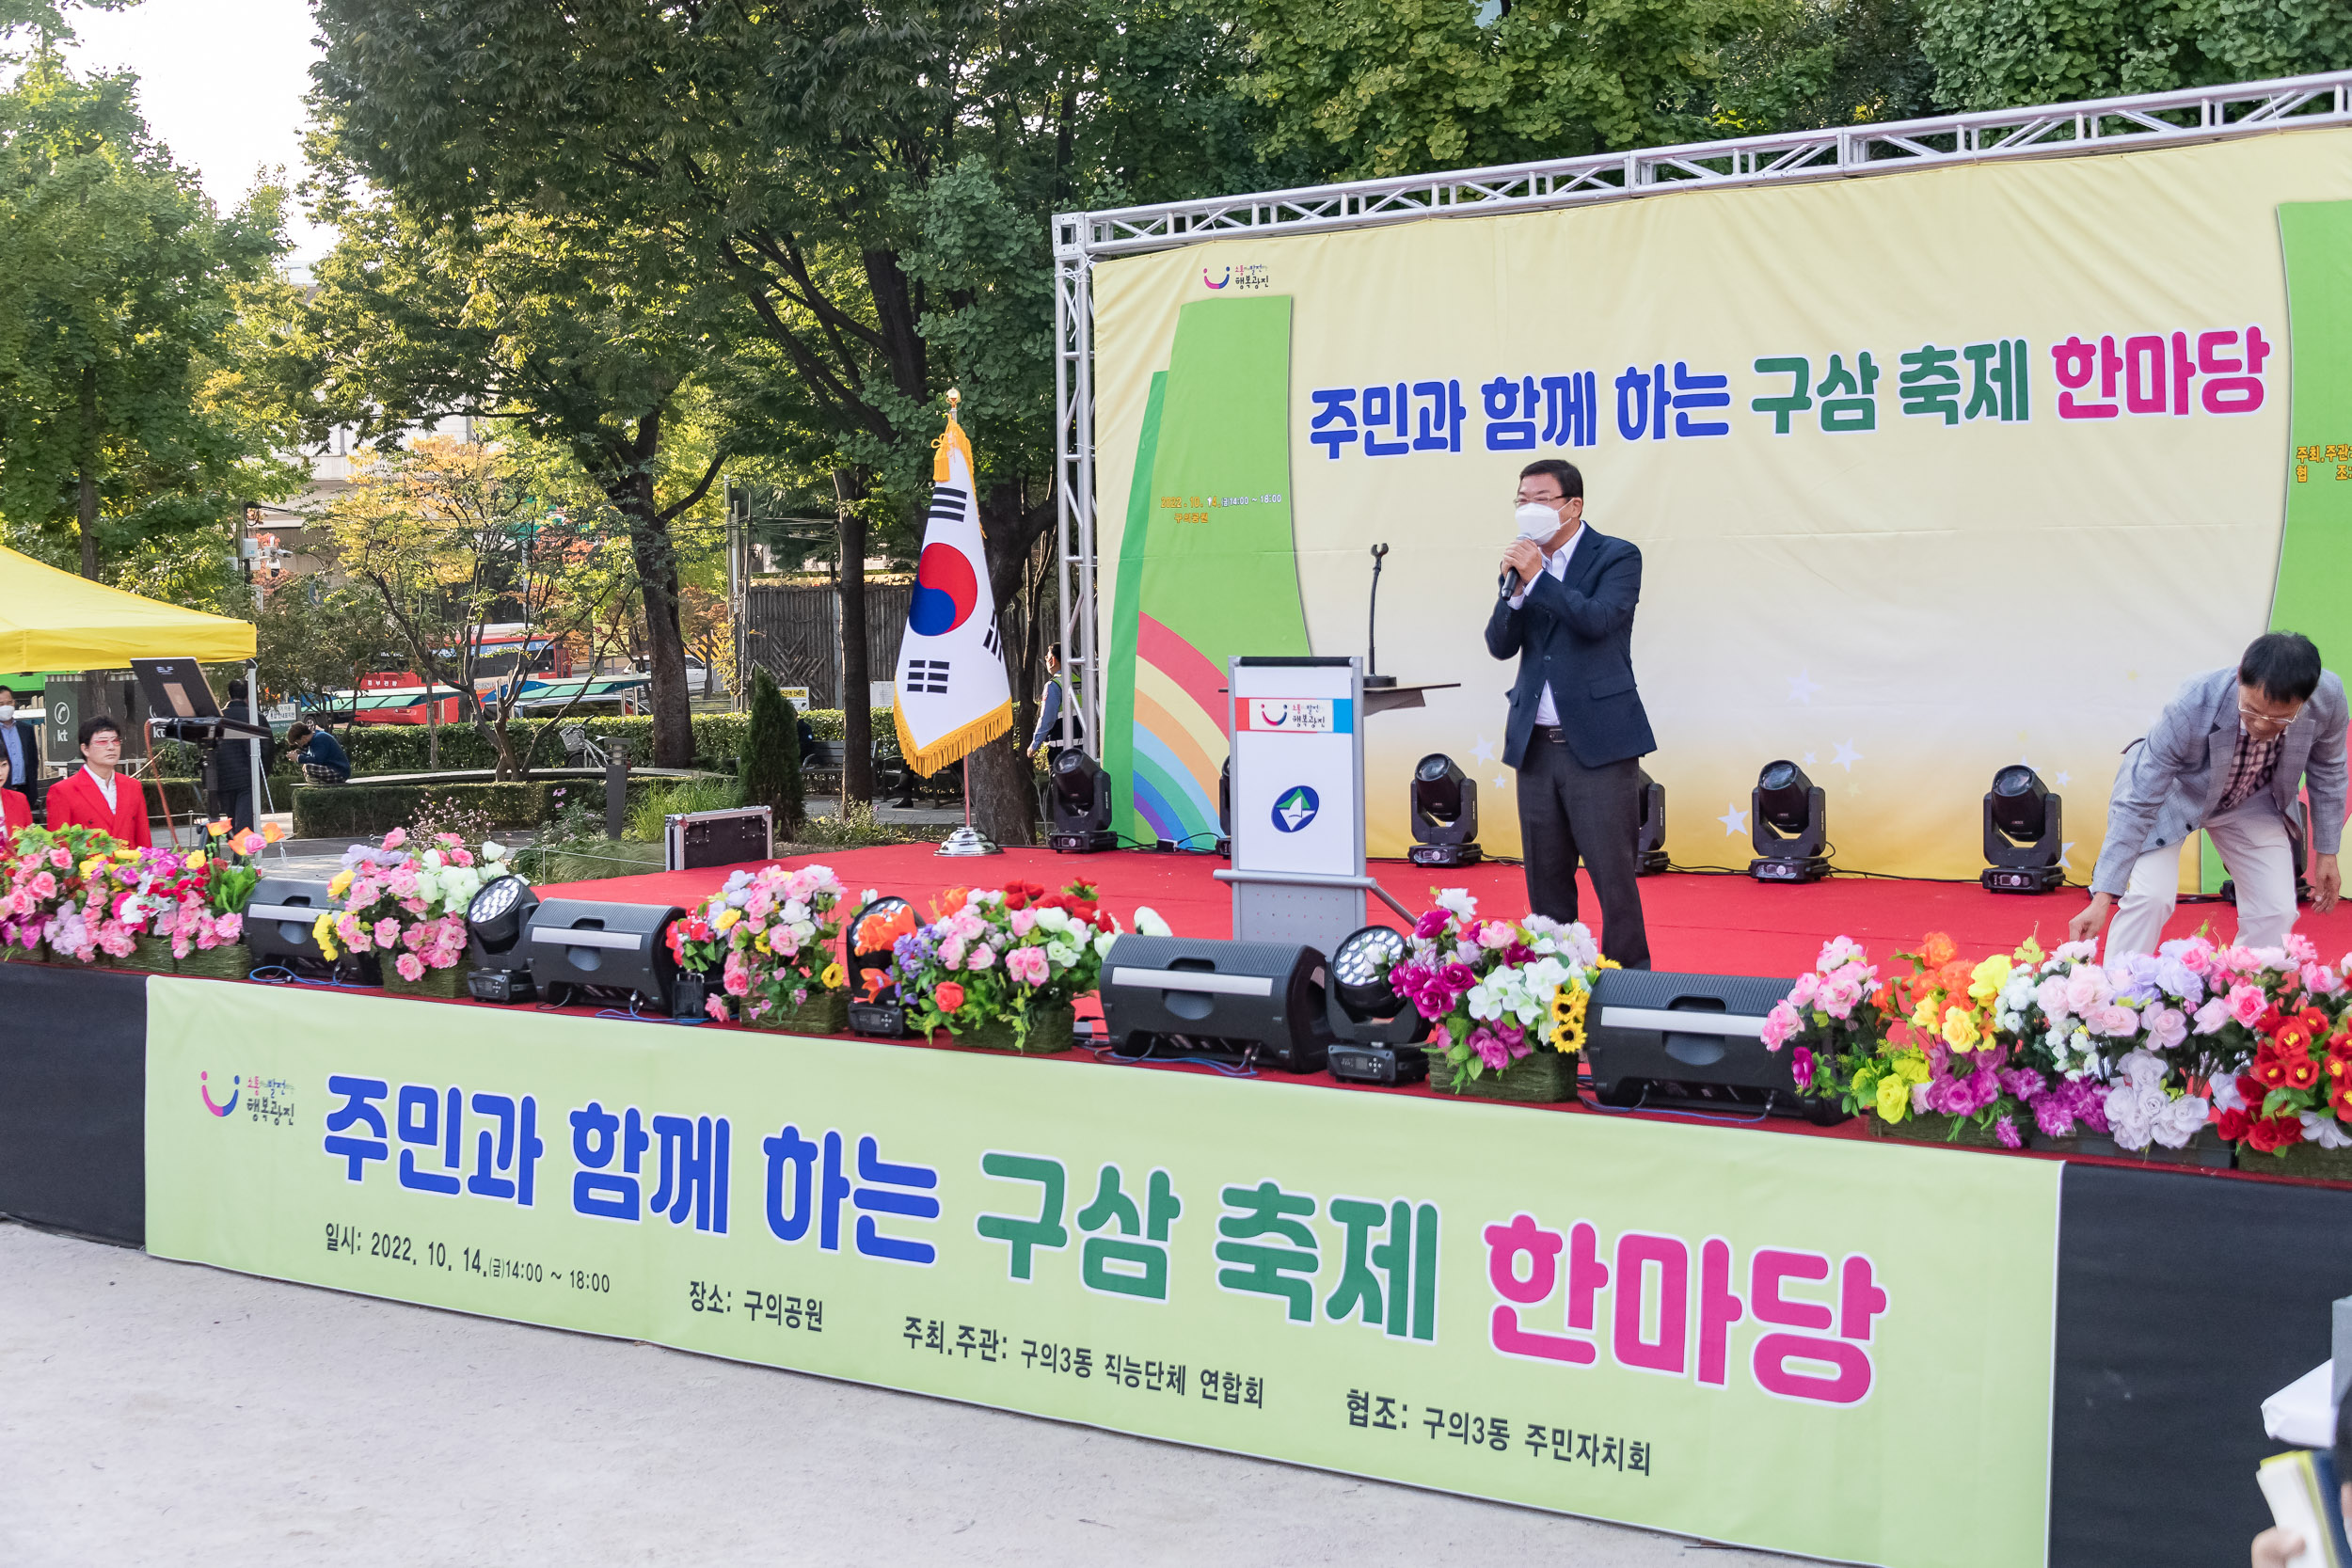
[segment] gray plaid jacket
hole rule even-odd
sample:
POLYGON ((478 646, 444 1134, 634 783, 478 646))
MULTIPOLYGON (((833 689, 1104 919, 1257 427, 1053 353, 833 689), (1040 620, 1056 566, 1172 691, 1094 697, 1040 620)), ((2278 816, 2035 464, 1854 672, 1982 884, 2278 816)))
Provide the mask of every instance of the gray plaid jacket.
MULTIPOLYGON (((2145 737, 2127 748, 2111 794, 2105 842, 2092 879, 2092 890, 2120 896, 2126 889, 2134 862, 2151 850, 2177 847, 2213 816, 2226 786, 2240 724, 2236 669, 2233 667, 2196 675, 2185 682, 2145 737)), ((2283 816, 2290 812, 2301 783, 2308 777, 2312 819, 2312 853, 2337 853, 2345 818, 2347 704, 2342 681, 2334 673, 2323 673, 2319 686, 2285 736, 2278 765, 2266 791, 2283 816)))

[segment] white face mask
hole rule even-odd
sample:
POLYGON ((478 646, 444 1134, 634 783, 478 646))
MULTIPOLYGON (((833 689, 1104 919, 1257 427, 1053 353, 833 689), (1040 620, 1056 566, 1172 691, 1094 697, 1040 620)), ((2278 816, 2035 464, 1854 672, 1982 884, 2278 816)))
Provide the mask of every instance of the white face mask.
POLYGON ((1548 542, 1563 526, 1564 520, 1556 510, 1547 505, 1530 503, 1518 507, 1516 514, 1518 538, 1542 543, 1548 542))
POLYGON ((16 710, 12 704, 0 704, 0 723, 13 722, 16 715, 16 710))

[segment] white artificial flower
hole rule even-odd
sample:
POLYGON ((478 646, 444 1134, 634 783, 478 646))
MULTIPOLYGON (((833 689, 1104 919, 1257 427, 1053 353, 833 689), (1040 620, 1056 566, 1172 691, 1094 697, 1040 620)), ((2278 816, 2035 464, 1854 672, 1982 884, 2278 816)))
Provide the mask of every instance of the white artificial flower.
POLYGON ((1171 927, 1149 906, 1137 907, 1134 916, 1136 931, 1139 934, 1153 937, 1167 937, 1172 935, 1171 927))
POLYGON ((870 905, 880 896, 877 889, 868 888, 864 891, 861 901, 861 905, 870 905))
POLYGON ((487 841, 482 846, 481 858, 486 861, 496 862, 506 858, 508 851, 504 846, 495 841, 487 841))
POLYGON ((1058 968, 1068 968, 1078 962, 1079 953, 1078 948, 1064 941, 1055 941, 1045 943, 1045 951, 1050 961, 1058 968))
POLYGON ((781 911, 781 917, 786 923, 795 925, 805 922, 810 918, 811 911, 805 902, 788 899, 784 905, 781 911))
POLYGON ((1475 918, 1476 901, 1466 889, 1457 887, 1439 891, 1435 895, 1434 903, 1456 916, 1457 920, 1467 923, 1475 918))
POLYGON ((443 864, 443 858, 437 849, 427 849, 420 856, 420 863, 425 869, 437 871, 443 864))
POLYGON ((1112 932, 1103 932, 1096 937, 1094 943, 1094 949, 1098 958, 1107 958, 1117 934, 1112 932))
POLYGON ((2306 1110, 2300 1117, 2306 1141, 2312 1142, 2324 1148, 2337 1148, 2352 1146, 2352 1134, 2348 1134, 2333 1116, 2306 1110))
POLYGON ((1050 932, 1067 932, 1075 922, 1067 911, 1057 907, 1036 910, 1035 914, 1035 927, 1050 932))
POLYGON ((2154 1141, 2168 1148, 2185 1148, 2197 1131, 2208 1122, 2210 1112, 2209 1101, 2202 1097, 2185 1096, 2169 1100, 2153 1118, 2153 1134, 2154 1141))

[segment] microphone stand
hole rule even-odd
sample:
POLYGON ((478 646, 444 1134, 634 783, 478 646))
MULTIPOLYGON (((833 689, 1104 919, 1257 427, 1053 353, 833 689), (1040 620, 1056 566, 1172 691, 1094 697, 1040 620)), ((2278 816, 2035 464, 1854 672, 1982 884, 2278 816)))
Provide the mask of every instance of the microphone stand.
POLYGON ((1390 550, 1385 542, 1372 546, 1370 550, 1374 563, 1368 616, 1367 666, 1362 684, 1368 689, 1394 687, 1397 683, 1394 676, 1383 676, 1376 673, 1376 616, 1377 590, 1385 556, 1390 550))

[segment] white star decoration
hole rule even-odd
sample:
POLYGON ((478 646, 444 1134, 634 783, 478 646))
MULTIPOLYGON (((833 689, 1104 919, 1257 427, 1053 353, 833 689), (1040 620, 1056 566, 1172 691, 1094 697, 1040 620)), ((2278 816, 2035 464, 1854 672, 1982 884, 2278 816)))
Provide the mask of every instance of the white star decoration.
POLYGON ((1478 736, 1474 752, 1474 759, 1481 764, 1494 760, 1494 752, 1491 744, 1482 734, 1478 736))
POLYGON ((1499 788, 1507 787, 1507 779, 1505 773, 1498 772, 1494 779, 1495 785, 1499 788))
POLYGON ((2055 775, 2055 783, 2060 787, 2064 787, 2069 784, 2071 776, 2067 771, 2062 770, 2055 775))
POLYGON ((1809 705, 1812 695, 1820 689, 1820 684, 1811 680, 1808 670, 1801 672, 1798 676, 1788 678, 1789 701, 1809 705))
POLYGON ((1725 824, 1727 836, 1736 836, 1748 832, 1747 813, 1740 809, 1735 801, 1731 805, 1724 816, 1716 819, 1725 824))
POLYGON ((1817 754, 1811 751, 1803 754, 1802 762, 1806 767, 1818 766, 1817 754))
POLYGON ((1853 763, 1863 759, 1861 754, 1853 750, 1851 740, 1838 744, 1835 754, 1832 759, 1832 765, 1843 767, 1850 774, 1853 763))
POLYGON ((2063 844, 2061 854, 2058 863, 2061 868, 2071 869, 2071 864, 2069 857, 2074 845, 2074 841, 2068 841, 2063 844))

